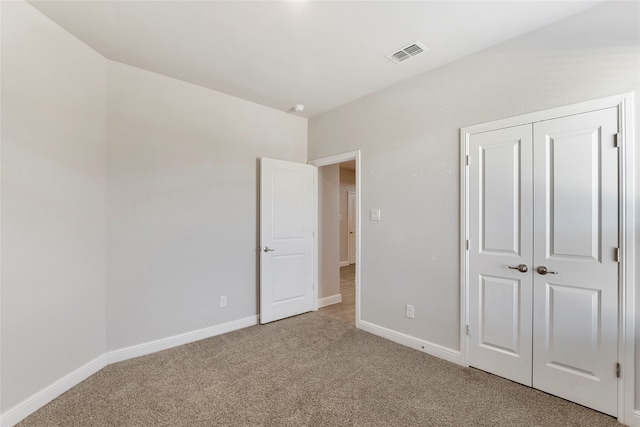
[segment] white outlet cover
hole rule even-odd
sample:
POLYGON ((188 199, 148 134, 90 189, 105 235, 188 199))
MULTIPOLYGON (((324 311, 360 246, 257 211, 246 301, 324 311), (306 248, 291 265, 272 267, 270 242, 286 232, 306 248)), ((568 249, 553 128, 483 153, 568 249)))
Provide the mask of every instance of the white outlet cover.
POLYGON ((381 214, 380 209, 370 209, 370 220, 373 221, 380 221, 381 219, 381 214))
POLYGON ((415 316, 415 307, 412 305, 406 305, 406 317, 409 318, 413 319, 415 316))

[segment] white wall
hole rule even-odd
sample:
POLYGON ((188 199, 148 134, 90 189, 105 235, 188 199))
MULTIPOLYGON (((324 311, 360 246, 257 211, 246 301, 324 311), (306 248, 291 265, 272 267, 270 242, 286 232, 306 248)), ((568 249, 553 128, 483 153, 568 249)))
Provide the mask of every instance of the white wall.
POLYGON ((348 229, 348 191, 355 191, 355 170, 341 168, 340 171, 340 246, 340 262, 349 262, 348 245, 348 240, 349 236, 348 229))
POLYGON ((2 413, 57 380, 105 353, 105 162, 106 60, 63 30, 24 2, 2 2, 2 53, 1 230, 2 271, 1 276, 1 371, 2 413))
MULTIPOLYGON (((458 348, 458 129, 463 126, 629 91, 640 93, 640 69, 637 2, 613 2, 356 101, 310 120, 308 157, 306 120, 191 85, 105 60, 23 2, 2 2, 1 251, 1 338, 2 412, 105 352, 252 315, 257 313, 256 246, 257 157, 264 156, 300 161, 362 148, 363 210, 382 208, 382 222, 363 221, 363 319, 454 350, 458 348), (416 306, 416 320, 404 319, 401 307, 410 302, 416 306), (105 222, 110 236, 106 245, 108 280, 105 284, 105 222), (218 295, 228 295, 229 307, 218 309, 218 295), (105 221, 105 184, 108 192, 109 211, 105 221)), ((638 368, 637 401, 640 409, 640 372, 638 368)))
POLYGON ((14 422, 105 363, 106 352, 254 316, 258 313, 257 249, 258 241, 258 159, 263 156, 302 162, 307 160, 307 120, 203 88, 106 60, 24 2, 2 2, 2 46, 1 247, 2 251, 1 292, 1 385, 3 422, 14 422), (228 296, 228 308, 219 308, 219 295, 228 296))
POLYGON ((107 167, 108 185, 107 272, 108 349, 113 350, 256 315, 258 310, 258 287, 256 266, 258 199, 257 161, 261 156, 306 163, 307 155, 307 120, 204 88, 110 61, 108 68, 108 144, 107 167), (219 308, 220 295, 228 296, 228 307, 219 308))
MULTIPOLYGON (((363 214, 362 231, 362 290, 361 311, 363 320, 454 350, 459 350, 459 160, 460 152, 459 129, 465 126, 631 91, 636 93, 635 117, 638 118, 640 91, 640 11, 638 2, 608 2, 598 7, 391 87, 311 119, 309 125, 309 156, 314 159, 361 148, 362 156, 362 208, 365 213, 371 208, 381 208, 382 222, 370 222, 363 214), (403 305, 415 304, 415 320, 405 319, 403 305)), ((640 409, 640 369, 637 369, 637 405, 640 409)))
POLYGON ((319 298, 325 298, 340 294, 339 247, 339 205, 340 171, 338 164, 318 168, 319 220, 319 248, 320 260, 318 268, 319 298))

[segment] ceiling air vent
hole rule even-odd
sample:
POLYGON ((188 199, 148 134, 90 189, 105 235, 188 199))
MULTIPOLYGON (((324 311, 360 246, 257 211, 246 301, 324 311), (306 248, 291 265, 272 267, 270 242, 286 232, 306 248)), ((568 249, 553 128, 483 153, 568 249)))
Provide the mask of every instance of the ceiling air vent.
POLYGON ((427 48, 423 45, 420 42, 416 41, 390 54, 386 55, 387 58, 396 63, 399 63, 406 60, 427 50, 427 48))

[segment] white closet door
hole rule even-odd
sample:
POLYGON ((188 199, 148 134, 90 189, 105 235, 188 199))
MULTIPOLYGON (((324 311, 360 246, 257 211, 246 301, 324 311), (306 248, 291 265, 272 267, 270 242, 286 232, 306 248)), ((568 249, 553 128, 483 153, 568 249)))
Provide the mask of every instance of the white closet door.
POLYGON ((526 125, 471 135, 470 139, 469 218, 470 247, 469 256, 469 299, 470 321, 469 365, 527 385, 531 385, 532 324, 532 276, 531 272, 532 248, 532 125, 526 125), (526 266, 526 272, 514 269, 520 265, 526 266))
POLYGON ((616 107, 531 124, 474 134, 469 137, 469 266, 469 361, 470 365, 612 415, 617 415, 618 277, 619 266, 615 256, 618 245, 618 150, 613 144, 618 128, 618 115, 616 107), (526 272, 509 268, 527 266, 526 272))
POLYGON ((534 266, 534 319, 533 386, 537 388, 612 415, 617 415, 617 379, 615 373, 618 339, 618 264, 615 258, 615 249, 618 245, 618 150, 614 145, 614 137, 618 130, 617 108, 613 108, 541 122, 534 124, 534 170, 535 178, 534 215, 535 219, 534 266), (541 266, 554 273, 544 275, 537 272, 541 266))

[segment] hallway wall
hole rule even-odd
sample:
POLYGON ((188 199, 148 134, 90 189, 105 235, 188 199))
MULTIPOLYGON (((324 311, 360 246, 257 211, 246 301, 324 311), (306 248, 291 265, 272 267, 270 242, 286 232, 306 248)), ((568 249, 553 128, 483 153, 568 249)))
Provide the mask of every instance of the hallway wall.
POLYGON ((348 196, 347 191, 356 191, 355 171, 350 169, 340 168, 340 187, 339 191, 340 205, 340 256, 339 258, 341 263, 348 263, 349 259, 348 248, 348 239, 349 235, 348 230, 348 196))

